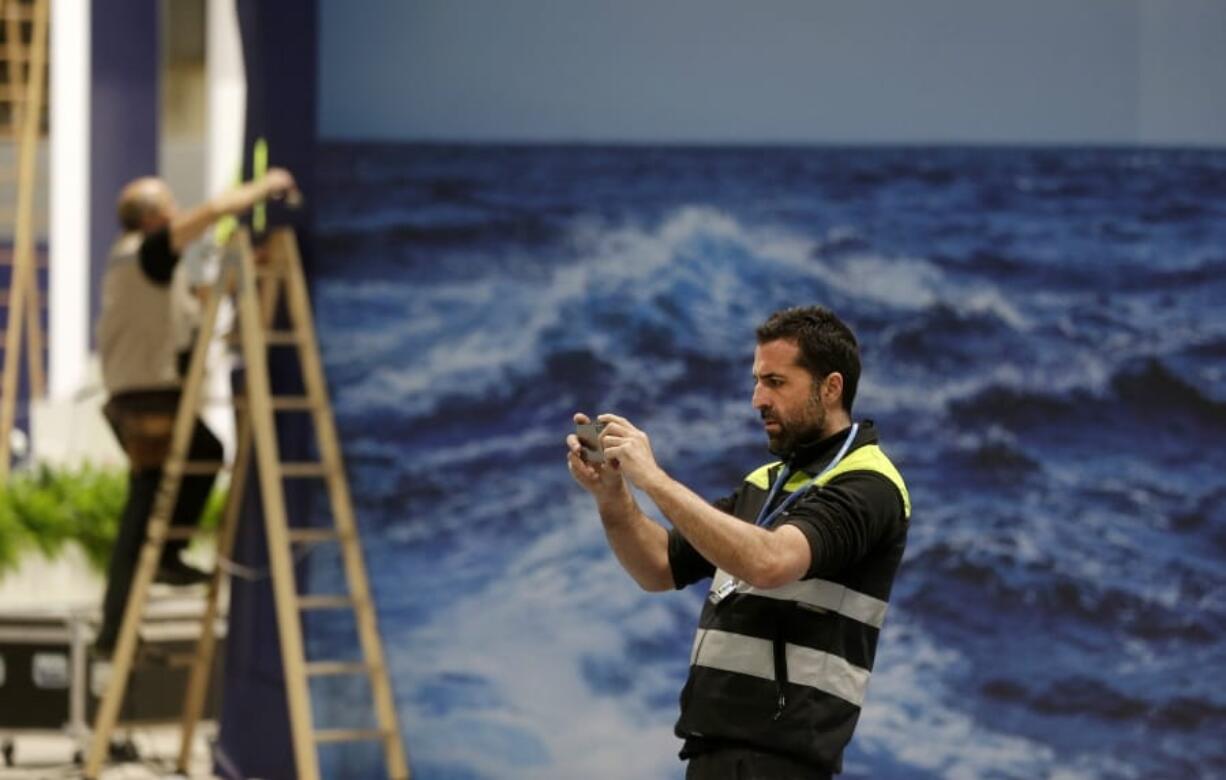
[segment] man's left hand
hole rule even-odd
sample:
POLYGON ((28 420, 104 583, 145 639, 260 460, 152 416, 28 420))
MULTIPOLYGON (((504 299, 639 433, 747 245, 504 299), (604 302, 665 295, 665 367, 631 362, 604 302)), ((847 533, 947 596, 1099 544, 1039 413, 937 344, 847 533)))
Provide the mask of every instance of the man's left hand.
POLYGON ((640 488, 646 488, 646 482, 662 473, 655 460, 648 436, 622 416, 606 413, 598 416, 597 420, 607 424, 601 434, 601 439, 606 459, 629 480, 640 488))

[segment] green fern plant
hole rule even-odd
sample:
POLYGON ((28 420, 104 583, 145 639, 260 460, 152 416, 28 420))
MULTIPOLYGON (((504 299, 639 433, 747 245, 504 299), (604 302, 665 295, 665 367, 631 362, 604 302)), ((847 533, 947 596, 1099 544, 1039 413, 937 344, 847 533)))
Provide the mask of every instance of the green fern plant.
MULTIPOLYGON (((75 543, 81 547, 92 567, 100 571, 105 569, 116 534, 127 491, 127 472, 86 466, 76 469, 62 469, 40 466, 30 471, 13 474, 6 488, 0 490, 0 575, 14 568, 22 554, 35 549, 47 558, 57 555, 67 543, 75 543)), ((201 525, 206 529, 216 529, 224 503, 224 493, 215 490, 206 507, 201 525)))

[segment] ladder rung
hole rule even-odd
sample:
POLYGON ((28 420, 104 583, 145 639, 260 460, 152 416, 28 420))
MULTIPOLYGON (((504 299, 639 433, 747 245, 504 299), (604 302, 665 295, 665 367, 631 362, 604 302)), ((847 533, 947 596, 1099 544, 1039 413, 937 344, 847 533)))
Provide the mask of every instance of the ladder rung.
POLYGON ((172 460, 166 464, 166 470, 171 471, 177 471, 184 475, 211 475, 229 468, 229 464, 222 461, 196 461, 183 463, 177 467, 172 460))
MULTIPOLYGON (((8 307, 11 300, 11 292, 8 290, 0 290, 0 307, 8 307)), ((38 295, 38 304, 40 308, 46 308, 47 304, 46 296, 42 295, 38 295)))
MULTIPOLYGON (((0 351, 3 351, 5 341, 8 333, 7 329, 0 329, 0 351)), ((24 349, 25 344, 24 343, 25 339, 28 338, 28 331, 23 330, 23 337, 19 341, 19 346, 24 349)), ((43 351, 46 352, 48 348, 45 343, 43 346, 43 351)))
POLYGON ((272 398, 272 407, 276 410, 296 410, 307 411, 314 410, 323 406, 307 396, 278 396, 272 398))
POLYGON ((6 20, 11 19, 21 21, 28 21, 34 19, 34 7, 33 3, 26 4, 16 3, 10 3, 5 6, 3 13, 0 13, 0 17, 6 20))
POLYGON ((309 662, 304 665, 307 676, 334 676, 368 674, 372 672, 374 667, 363 662, 331 661, 309 662))
POLYGON ((329 528, 290 528, 288 531, 288 537, 291 542, 296 543, 310 543, 333 542, 340 540, 340 535, 335 529, 329 528))
MULTIPOLYGON (((15 262, 13 251, 0 248, 0 266, 13 266, 15 262)), ((42 269, 47 268, 48 262, 45 254, 40 252, 36 252, 35 264, 37 268, 42 269)), ((3 209, 0 209, 0 221, 4 221, 10 214, 3 209)))
POLYGON ((386 739, 388 732, 380 729, 326 729, 316 731, 314 735, 316 743, 356 742, 361 741, 376 741, 386 739))
POLYGON ((324 463, 318 462, 284 462, 280 464, 283 477, 292 478, 324 477, 328 475, 328 471, 324 463))
POLYGON ((267 344, 276 346, 297 345, 301 340, 299 334, 294 331, 268 331, 265 336, 267 344))
POLYGON ((175 526, 167 529, 164 536, 165 540, 189 540, 202 531, 194 526, 175 526))
POLYGON ((347 609, 356 607, 356 601, 352 597, 344 595, 310 595, 298 597, 299 610, 347 609))
MULTIPOLYGON (((311 411, 322 408, 322 404, 316 402, 308 396, 276 396, 271 399, 271 406, 274 410, 311 411)), ((231 402, 224 399, 214 399, 214 403, 219 405, 231 403, 237 408, 246 408, 248 404, 246 398, 241 396, 235 396, 231 402)))
POLYGON ((165 665, 172 668, 191 667, 195 662, 197 656, 193 653, 174 653, 165 656, 165 665))

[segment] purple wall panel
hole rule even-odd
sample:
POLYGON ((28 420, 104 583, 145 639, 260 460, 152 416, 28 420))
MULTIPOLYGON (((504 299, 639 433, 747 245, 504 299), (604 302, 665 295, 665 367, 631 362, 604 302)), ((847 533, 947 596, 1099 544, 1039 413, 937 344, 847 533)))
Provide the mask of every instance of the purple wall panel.
MULTIPOLYGON (((290 168, 306 196, 306 206, 291 212, 270 203, 268 225, 291 224, 297 229, 305 269, 311 270, 311 208, 315 159, 316 22, 314 5, 288 0, 238 0, 237 4, 248 86, 246 115, 244 177, 251 177, 251 151, 258 138, 267 141, 270 165, 290 168)), ((225 664, 225 691, 218 748, 218 772, 226 776, 257 776, 275 780, 295 777, 271 580, 253 582, 233 580, 225 664)), ((246 497, 234 558, 242 563, 259 568, 267 567, 267 545, 255 473, 247 481, 253 488, 246 497)), ((309 460, 313 430, 303 417, 282 415, 277 424, 281 457, 285 460, 309 460)), ((300 370, 289 350, 274 350, 269 361, 274 394, 301 395, 300 370)), ((291 524, 301 524, 311 511, 309 488, 286 482, 286 504, 291 524)), ((296 579, 301 583, 307 580, 306 562, 297 566, 296 579)))
POLYGON ((116 238, 115 200, 120 188, 136 176, 156 174, 158 146, 159 3, 154 0, 109 0, 104 4, 95 1, 91 21, 90 192, 90 232, 91 278, 90 323, 98 313, 102 277, 110 244, 116 238))

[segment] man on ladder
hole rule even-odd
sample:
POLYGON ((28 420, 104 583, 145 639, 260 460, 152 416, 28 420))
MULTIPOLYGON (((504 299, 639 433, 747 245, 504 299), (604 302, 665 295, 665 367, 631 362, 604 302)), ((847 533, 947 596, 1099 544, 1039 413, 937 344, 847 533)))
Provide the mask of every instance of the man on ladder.
MULTIPOLYGON (((148 176, 125 185, 118 202, 118 216, 123 233, 112 247, 104 277, 97 337, 101 358, 103 382, 110 397, 105 412, 130 462, 129 490, 108 570, 102 622, 95 644, 96 655, 109 657, 117 638, 132 579, 170 443, 182 375, 181 351, 191 347, 190 324, 195 306, 178 262, 183 251, 221 218, 244 213, 263 200, 295 192, 295 180, 286 170, 274 168, 262 177, 182 212, 165 182, 148 176)), ((216 477, 216 472, 184 476, 173 515, 174 526, 197 523, 216 477)), ((187 542, 180 540, 165 544, 156 580, 175 586, 206 582, 209 575, 183 563, 178 556, 187 542)), ((222 458, 222 444, 197 417, 188 456, 194 461, 219 462, 222 458)))

